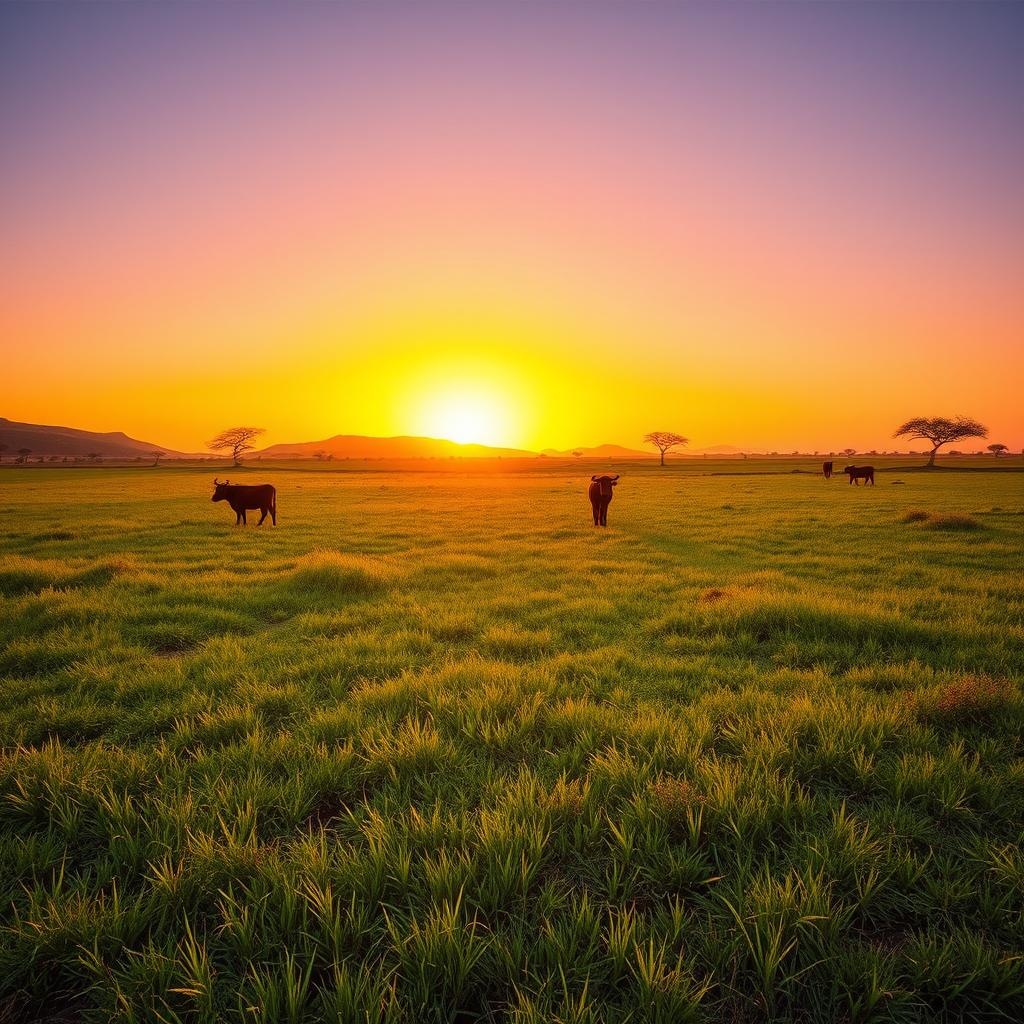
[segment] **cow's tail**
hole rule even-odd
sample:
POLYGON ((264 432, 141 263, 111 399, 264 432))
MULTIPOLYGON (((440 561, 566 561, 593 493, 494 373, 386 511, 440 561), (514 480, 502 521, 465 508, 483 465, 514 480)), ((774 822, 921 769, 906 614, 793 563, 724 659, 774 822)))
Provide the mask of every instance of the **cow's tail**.
POLYGON ((272 498, 271 507, 274 521, 276 522, 276 487, 272 489, 272 498))

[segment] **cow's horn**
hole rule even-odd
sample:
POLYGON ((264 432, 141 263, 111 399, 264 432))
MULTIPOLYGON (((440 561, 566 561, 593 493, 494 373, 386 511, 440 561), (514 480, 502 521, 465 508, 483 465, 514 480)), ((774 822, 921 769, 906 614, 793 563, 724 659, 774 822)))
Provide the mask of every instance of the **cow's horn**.
POLYGON ((620 475, 619 474, 615 474, 612 478, 614 480, 618 480, 620 475))
POLYGON ((596 475, 592 475, 592 481, 596 481, 598 480, 598 476, 596 475))
POLYGON ((214 482, 215 486, 219 485, 219 482, 217 478, 214 478, 214 482))

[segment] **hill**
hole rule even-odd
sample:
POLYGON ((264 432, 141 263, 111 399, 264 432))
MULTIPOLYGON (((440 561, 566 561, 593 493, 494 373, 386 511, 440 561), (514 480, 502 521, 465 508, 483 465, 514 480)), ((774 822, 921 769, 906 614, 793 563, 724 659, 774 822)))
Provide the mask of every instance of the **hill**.
POLYGON ((571 457, 574 451, 581 451, 584 458, 627 458, 631 459, 649 457, 658 453, 642 450, 629 448, 614 444, 602 444, 595 446, 581 446, 576 449, 561 450, 551 449, 544 449, 543 454, 550 457, 571 457))
POLYGON ((0 444, 8 446, 4 454, 10 459, 22 448, 30 449, 33 458, 39 456, 67 456, 84 457, 95 453, 105 458, 133 459, 139 456, 149 458, 156 450, 172 457, 180 457, 185 454, 151 442, 132 438, 122 432, 96 432, 64 426, 32 424, 14 421, 0 417, 0 444))
MULTIPOLYGON (((550 457, 571 457, 576 450, 582 451, 584 458, 659 458, 659 453, 654 449, 636 449, 614 444, 602 444, 595 446, 581 446, 577 449, 558 450, 554 449, 544 449, 543 454, 550 457)), ((691 457, 710 455, 738 455, 750 449, 741 449, 732 445, 714 445, 701 448, 683 448, 675 449, 669 453, 668 458, 691 457)))
POLYGON ((469 458, 534 458, 538 454, 531 451, 474 444, 462 444, 443 439, 411 436, 377 437, 358 435, 336 435, 325 440, 276 444, 252 453, 251 456, 279 458, 294 457, 313 457, 322 452, 335 458, 368 459, 403 459, 464 457, 469 458))

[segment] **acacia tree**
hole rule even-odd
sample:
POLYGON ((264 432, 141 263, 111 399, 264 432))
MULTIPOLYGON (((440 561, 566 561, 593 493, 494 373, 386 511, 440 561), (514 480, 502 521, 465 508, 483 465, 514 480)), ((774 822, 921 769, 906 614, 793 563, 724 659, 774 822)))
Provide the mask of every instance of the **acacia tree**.
POLYGON ((166 453, 162 451, 153 451, 151 454, 154 459, 154 467, 158 466, 160 460, 166 453))
POLYGON ((252 450, 254 446, 250 442, 255 438, 265 433, 265 428, 246 426, 227 428, 207 443, 207 447, 216 451, 225 451, 230 450, 234 465, 239 465, 241 456, 244 452, 252 450))
POLYGON ((575 458, 580 458, 584 455, 584 451, 578 447, 570 452, 575 458))
POLYGON ((856 455, 856 449, 848 447, 842 450, 841 454, 842 454, 849 458, 856 455))
POLYGON ((1007 445, 999 443, 995 443, 987 446, 987 450, 991 451, 996 458, 1000 457, 1003 452, 1007 451, 1007 445))
POLYGON ((643 439, 645 443, 649 443, 658 448, 661 454, 661 466, 665 465, 665 454, 673 448, 687 445, 689 439, 677 433, 666 431, 654 431, 645 435, 643 439))
POLYGON ((933 468, 937 451, 941 446, 951 442, 973 437, 984 438, 988 436, 988 428, 970 417, 958 416, 954 418, 938 417, 917 417, 907 420, 894 432, 893 437, 904 436, 913 439, 924 439, 931 443, 932 447, 927 465, 933 468))
POLYGON ((30 448, 24 447, 18 449, 18 454, 19 458, 15 461, 22 463, 26 463, 28 458, 32 451, 30 448))

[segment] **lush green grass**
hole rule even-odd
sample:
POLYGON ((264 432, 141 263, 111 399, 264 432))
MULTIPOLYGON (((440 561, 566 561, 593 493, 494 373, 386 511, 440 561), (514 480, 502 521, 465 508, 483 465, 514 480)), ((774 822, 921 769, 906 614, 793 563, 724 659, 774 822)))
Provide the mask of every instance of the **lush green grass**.
POLYGON ((873 489, 801 474, 708 476, 780 466, 700 463, 626 466, 604 532, 592 527, 584 489, 592 465, 540 465, 511 474, 255 469, 278 485, 279 527, 235 529, 229 508, 210 504, 209 469, 0 470, 4 520, 0 544, 0 1021, 67 1019, 134 1021, 505 1021, 1018 1020, 1024 1017, 1024 627, 1024 473, 881 472, 873 489))

